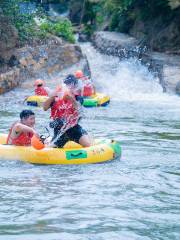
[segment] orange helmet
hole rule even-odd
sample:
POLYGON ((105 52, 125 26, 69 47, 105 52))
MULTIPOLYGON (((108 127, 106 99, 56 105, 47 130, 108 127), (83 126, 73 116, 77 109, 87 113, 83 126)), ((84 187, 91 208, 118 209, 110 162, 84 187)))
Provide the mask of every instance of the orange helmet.
POLYGON ((38 79, 34 82, 34 86, 43 85, 45 85, 44 81, 40 79, 38 79))
POLYGON ((75 77, 78 78, 82 78, 84 75, 82 70, 77 70, 75 73, 75 77))
POLYGON ((45 147, 43 143, 40 138, 39 138, 34 135, 33 136, 31 139, 31 144, 35 149, 40 150, 44 148, 45 147))

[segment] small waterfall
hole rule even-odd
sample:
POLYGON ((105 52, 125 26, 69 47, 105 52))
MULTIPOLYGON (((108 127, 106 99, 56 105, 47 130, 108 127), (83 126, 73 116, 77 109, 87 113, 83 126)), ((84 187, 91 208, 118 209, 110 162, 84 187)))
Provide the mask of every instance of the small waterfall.
POLYGON ((117 57, 104 55, 100 53, 89 43, 82 43, 81 47, 83 51, 87 56, 90 66, 92 73, 92 77, 97 87, 97 90, 105 93, 109 94, 112 100, 137 101, 145 100, 146 101, 163 102, 167 103, 173 101, 179 102, 179 98, 175 95, 171 96, 163 92, 162 86, 159 83, 159 79, 149 72, 147 67, 141 64, 140 60, 136 58, 132 58, 121 60, 117 57))

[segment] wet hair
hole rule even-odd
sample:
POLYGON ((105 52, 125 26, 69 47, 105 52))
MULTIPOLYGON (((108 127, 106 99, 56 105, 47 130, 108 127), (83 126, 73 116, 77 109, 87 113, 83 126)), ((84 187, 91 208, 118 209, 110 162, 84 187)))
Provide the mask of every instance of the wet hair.
POLYGON ((67 85, 72 85, 76 86, 78 84, 78 80, 77 79, 73 74, 70 74, 65 78, 64 83, 67 85))
POLYGON ((32 111, 30 110, 23 110, 20 114, 20 117, 21 121, 24 117, 26 120, 29 116, 34 115, 36 114, 32 111))

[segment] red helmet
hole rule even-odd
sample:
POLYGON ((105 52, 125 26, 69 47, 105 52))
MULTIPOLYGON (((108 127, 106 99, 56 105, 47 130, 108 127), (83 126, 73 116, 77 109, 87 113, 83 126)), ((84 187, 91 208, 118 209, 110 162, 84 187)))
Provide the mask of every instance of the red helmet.
POLYGON ((34 86, 43 85, 45 85, 44 81, 40 79, 38 79, 34 82, 34 86))
POLYGON ((82 78, 84 75, 82 70, 77 70, 75 73, 75 77, 78 78, 82 78))

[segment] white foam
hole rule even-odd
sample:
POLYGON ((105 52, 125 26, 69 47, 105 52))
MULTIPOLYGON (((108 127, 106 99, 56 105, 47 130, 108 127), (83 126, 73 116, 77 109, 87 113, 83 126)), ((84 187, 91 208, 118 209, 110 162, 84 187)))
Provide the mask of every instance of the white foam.
POLYGON ((141 62, 135 58, 127 59, 121 61, 116 57, 104 55, 97 52, 91 44, 86 43, 81 45, 83 51, 87 56, 90 66, 92 73, 92 77, 94 80, 98 90, 103 92, 109 94, 112 100, 121 101, 144 101, 156 103, 161 104, 172 104, 180 105, 180 98, 175 95, 171 95, 164 93, 162 87, 159 83, 159 79, 149 72, 147 67, 141 64, 141 62))

